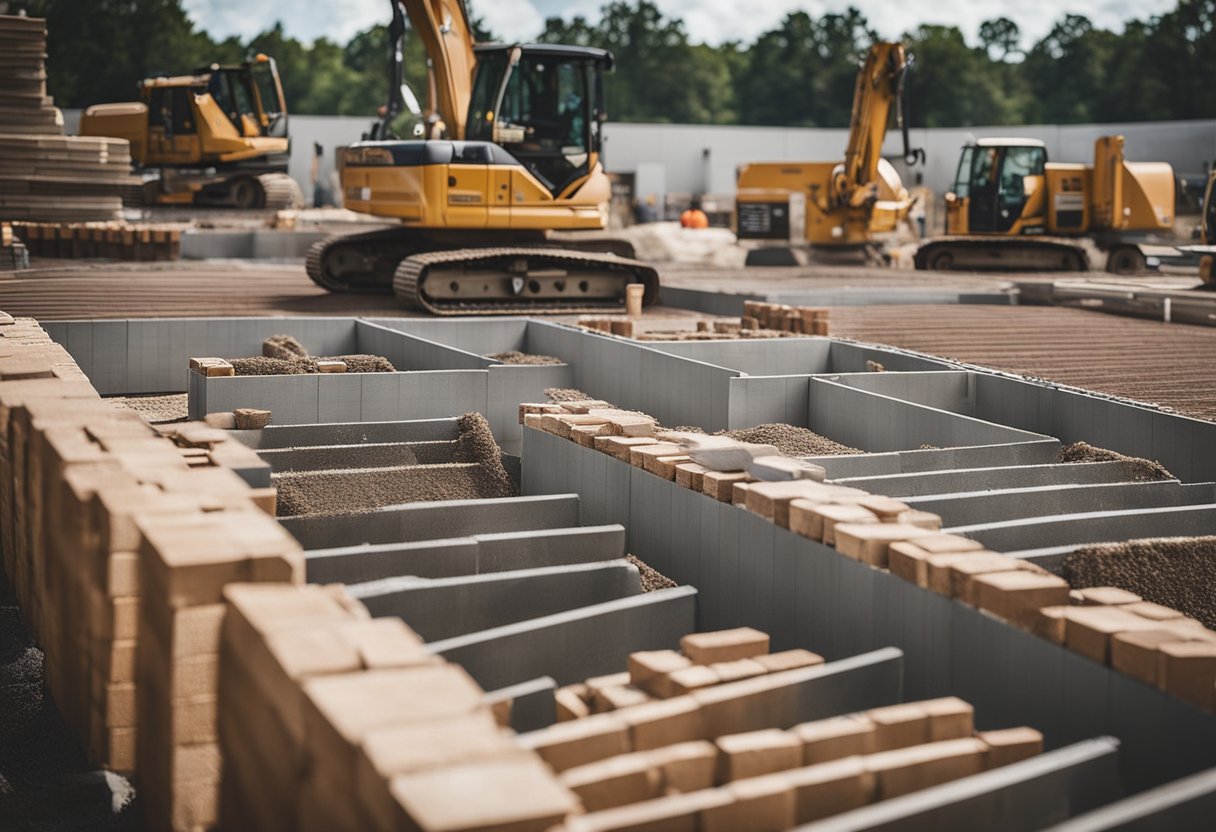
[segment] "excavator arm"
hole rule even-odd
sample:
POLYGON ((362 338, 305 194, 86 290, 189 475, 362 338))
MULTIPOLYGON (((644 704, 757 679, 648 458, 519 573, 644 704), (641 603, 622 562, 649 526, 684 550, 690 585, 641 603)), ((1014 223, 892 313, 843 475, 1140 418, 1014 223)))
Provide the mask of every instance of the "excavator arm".
POLYGON ((463 140, 475 66, 474 39, 463 0, 392 0, 394 24, 390 29, 390 49, 394 50, 394 61, 400 63, 402 51, 401 40, 405 32, 404 26, 399 24, 402 8, 408 17, 412 28, 421 39, 429 60, 434 86, 434 106, 438 116, 446 125, 448 137, 463 140))
POLYGON ((902 109, 904 79, 910 62, 901 43, 880 42, 872 46, 857 77, 851 117, 849 138, 843 166, 835 177, 833 191, 838 203, 858 207, 871 197, 871 184, 878 181, 882 150, 892 107, 896 108, 897 122, 903 134, 905 160, 911 165, 924 159, 923 150, 911 149, 902 109))

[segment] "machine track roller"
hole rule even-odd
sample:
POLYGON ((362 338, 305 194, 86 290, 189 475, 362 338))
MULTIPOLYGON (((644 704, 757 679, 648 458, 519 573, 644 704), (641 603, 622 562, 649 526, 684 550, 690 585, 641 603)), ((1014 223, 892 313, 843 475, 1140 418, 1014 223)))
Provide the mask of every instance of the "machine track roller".
POLYGON ((394 294, 409 307, 436 315, 521 314, 565 314, 591 312, 615 312, 624 308, 625 287, 633 282, 645 285, 644 306, 658 299, 659 283, 657 272, 648 264, 611 255, 542 247, 507 247, 448 250, 418 254, 404 258, 393 277, 394 294))
POLYGON ((397 227, 368 232, 330 237, 311 245, 306 257, 306 273, 315 284, 332 292, 390 293, 393 289, 394 273, 402 259, 416 251, 416 244, 397 227))
POLYGON ((271 210, 285 210, 302 208, 304 203, 302 189, 289 175, 282 173, 269 173, 260 175, 256 178, 262 190, 262 207, 271 210))

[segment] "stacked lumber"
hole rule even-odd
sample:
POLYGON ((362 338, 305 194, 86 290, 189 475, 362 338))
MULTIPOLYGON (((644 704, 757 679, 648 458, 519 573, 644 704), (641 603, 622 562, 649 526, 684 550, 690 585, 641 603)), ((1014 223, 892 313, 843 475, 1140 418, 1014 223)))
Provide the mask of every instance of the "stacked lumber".
MULTIPOLYGON (((594 401, 520 404, 520 423, 606 454, 647 473, 760 516, 789 531, 832 548, 840 554, 986 612, 1216 713, 1216 633, 1191 617, 1112 586, 1072 591, 1067 581, 1032 562, 988 550, 979 542, 961 535, 942 533, 942 517, 884 496, 824 481, 824 470, 806 461, 777 456, 772 446, 750 444, 722 437, 661 431, 653 418, 594 401)), ((593 699, 583 704, 592 714, 597 709, 593 699)), ((617 701, 639 698, 627 690, 617 701)), ((578 704, 567 698, 568 707, 578 710, 578 704)))
POLYGON ((462 669, 430 654, 418 636, 397 619, 370 619, 365 608, 338 587, 230 584, 224 592, 229 608, 222 627, 219 730, 224 763, 219 827, 236 830, 420 830, 499 829, 544 832, 576 810, 578 802, 534 754, 520 747, 509 730, 499 727, 482 690, 462 669))
POLYGON ((536 751, 579 799, 586 813, 568 818, 565 830, 616 830, 652 828, 697 828, 705 830, 785 829, 1026 759, 1043 751, 1042 733, 1028 727, 976 732, 972 705, 956 697, 901 703, 785 727, 770 723, 782 709, 767 707, 794 697, 793 689, 806 678, 808 650, 769 654, 767 634, 743 627, 735 630, 691 634, 681 639, 681 651, 647 651, 629 656, 629 670, 620 675, 638 690, 662 691, 673 676, 699 668, 755 665, 745 675, 650 701, 611 705, 611 687, 596 687, 599 679, 589 679, 582 687, 595 691, 594 701, 608 702, 608 708, 522 736, 523 745, 536 751))
POLYGON ((33 256, 53 258, 97 258, 134 261, 164 261, 180 259, 181 236, 183 227, 174 225, 118 222, 73 222, 51 223, 15 222, 11 226, 33 256))
POLYGON ((126 140, 98 137, 63 136, 63 118, 46 93, 46 27, 43 19, 0 15, 0 220, 58 221, 121 220, 122 196, 139 187, 139 180, 131 175, 130 145, 126 140))

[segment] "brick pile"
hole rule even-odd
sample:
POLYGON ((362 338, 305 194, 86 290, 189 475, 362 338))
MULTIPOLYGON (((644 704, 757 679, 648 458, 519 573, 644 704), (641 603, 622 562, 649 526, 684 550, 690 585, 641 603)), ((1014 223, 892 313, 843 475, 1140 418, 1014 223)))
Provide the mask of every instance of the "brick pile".
POLYGON ((780 830, 1029 758, 1042 751, 1042 734, 1026 727, 976 733, 972 705, 955 697, 897 704, 783 728, 773 724, 767 704, 782 701, 805 676, 799 670, 822 660, 805 650, 770 654, 767 634, 745 628, 685 636, 680 650, 633 653, 623 677, 634 689, 672 695, 628 702, 617 685, 588 679, 579 700, 599 709, 522 736, 523 743, 536 751, 580 800, 584 813, 567 819, 566 830, 621 830, 637 828, 693 828, 705 830, 780 830), (672 693, 671 681, 681 674, 750 664, 755 666, 729 680, 672 693))
POLYGON ((99 258, 129 261, 168 261, 180 259, 180 246, 183 227, 178 225, 137 223, 109 221, 105 222, 13 222, 15 234, 25 243, 31 255, 49 258, 99 258))
POLYGON ((102 401, 72 360, 32 319, 0 318, 0 513, 4 566, 27 624, 44 653, 45 683, 91 763, 135 776, 148 829, 204 829, 215 821, 220 769, 215 724, 219 634, 223 585, 233 581, 303 581, 303 555, 297 542, 274 521, 274 489, 249 487, 245 478, 269 474, 253 451, 200 422, 154 428, 133 412, 102 401))
POLYGON ((715 444, 712 455, 698 453, 695 445, 706 437, 659 432, 655 420, 640 414, 600 409, 598 401, 520 405, 520 418, 526 427, 547 432, 601 452, 678 485, 757 514, 794 533, 834 548, 838 553, 974 607, 1137 678, 1210 711, 1216 711, 1216 631, 1170 607, 1143 601, 1140 596, 1105 586, 1092 598, 1070 590, 1069 582, 1034 563, 987 550, 979 541, 941 531, 941 517, 885 496, 800 476, 780 481, 761 481, 745 467, 759 447, 740 442, 732 446, 715 444))
POLYGON ((695 320, 695 330, 686 328, 687 319, 680 320, 674 329, 659 329, 665 322, 669 325, 674 322, 639 321, 626 315, 581 315, 576 323, 584 329, 644 341, 711 341, 753 339, 766 339, 810 335, 825 336, 829 334, 829 309, 817 307, 802 307, 745 300, 743 314, 737 321, 717 318, 695 320))
POLYGON ((420 638, 397 619, 370 619, 365 608, 339 588, 313 586, 229 585, 225 591, 229 608, 222 627, 219 729, 225 767, 221 797, 221 828, 238 830, 431 830, 498 829, 544 832, 576 810, 579 803, 534 753, 522 748, 494 717, 483 691, 462 669, 428 653, 420 638))

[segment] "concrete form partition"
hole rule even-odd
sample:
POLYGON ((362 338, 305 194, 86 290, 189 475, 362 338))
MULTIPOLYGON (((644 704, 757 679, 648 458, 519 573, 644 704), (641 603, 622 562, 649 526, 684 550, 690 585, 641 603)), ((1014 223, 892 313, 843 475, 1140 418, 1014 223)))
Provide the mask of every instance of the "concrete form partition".
POLYGON ((624 524, 629 532, 629 550, 677 582, 698 587, 697 629, 712 629, 748 625, 771 633, 774 650, 805 646, 834 659, 893 644, 907 654, 904 697, 911 699, 956 695, 974 703, 982 728, 1029 724, 1043 730, 1052 748, 1110 733, 1125 745, 1119 761, 1127 784, 1139 790, 1216 764, 1216 718, 1174 697, 965 605, 839 555, 834 549, 793 533, 743 509, 709 498, 603 454, 537 430, 525 431, 523 488, 526 495, 579 492, 584 522, 624 524))

